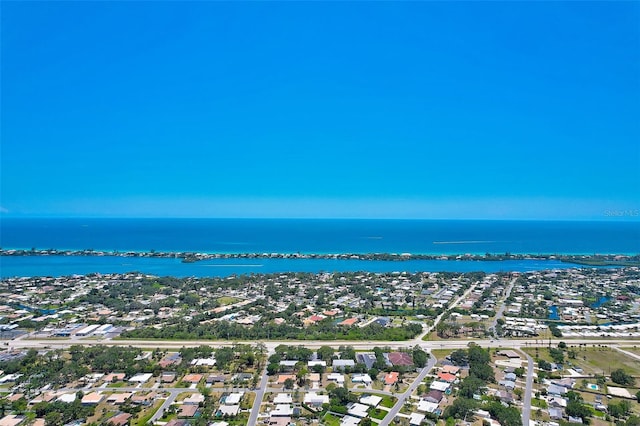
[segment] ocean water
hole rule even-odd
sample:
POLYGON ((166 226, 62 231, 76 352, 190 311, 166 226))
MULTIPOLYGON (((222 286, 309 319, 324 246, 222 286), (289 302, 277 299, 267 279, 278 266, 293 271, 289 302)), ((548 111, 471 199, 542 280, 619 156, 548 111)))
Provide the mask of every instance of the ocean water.
POLYGON ((115 250, 124 251, 179 251, 233 253, 378 253, 470 254, 498 253, 555 254, 640 254, 640 222, 622 221, 577 222, 561 221, 455 221, 433 220, 311 220, 271 219, 29 219, 3 218, 0 222, 0 248, 35 248, 115 250))
MULTIPOLYGON (((626 222, 440 221, 398 220, 310 220, 154 219, 5 219, 0 222, 0 247, 7 249, 89 249, 113 251, 174 251, 234 253, 385 253, 461 254, 509 253, 543 254, 640 254, 640 223, 626 222)), ((577 266, 552 260, 482 261, 442 261, 438 260, 372 261, 324 259, 219 259, 183 264, 179 258, 135 258, 111 256, 0 256, 0 278, 19 276, 62 276, 75 274, 140 272, 158 275, 187 276, 226 276, 234 274, 297 272, 367 271, 372 272, 416 271, 487 272, 562 269, 577 266)))

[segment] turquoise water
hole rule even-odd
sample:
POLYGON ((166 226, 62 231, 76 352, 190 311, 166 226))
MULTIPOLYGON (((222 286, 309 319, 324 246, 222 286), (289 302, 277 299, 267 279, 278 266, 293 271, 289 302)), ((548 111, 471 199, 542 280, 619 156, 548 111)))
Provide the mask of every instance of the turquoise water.
MULTIPOLYGON (((640 222, 470 221, 386 220, 210 219, 27 219, 3 218, 0 222, 0 246, 6 249, 48 249, 142 251, 229 253, 380 253, 447 254, 523 253, 530 254, 590 254, 599 253, 640 254, 640 222)), ((58 276, 93 273, 112 273, 138 271, 158 275, 193 276, 227 276, 233 274, 284 272, 357 271, 384 272, 448 271, 457 272, 482 271, 488 272, 541 270, 576 266, 551 260, 545 261, 530 260, 497 262, 413 260, 409 261, 374 261, 319 259, 225 259, 183 264, 179 259, 148 258, 58 256, 30 256, 26 257, 0 257, 0 276, 58 276)))
POLYGON ((237 274, 295 272, 355 272, 359 271, 378 272, 401 272, 438 271, 463 272, 482 271, 486 272, 517 271, 521 272, 551 269, 563 269, 580 266, 552 260, 465 261, 431 260, 381 261, 324 259, 241 259, 237 258, 208 260, 191 263, 182 263, 181 259, 107 256, 1 256, 0 261, 0 278, 20 276, 64 276, 76 274, 141 272, 155 275, 183 277, 189 276, 202 277, 221 277, 237 274))

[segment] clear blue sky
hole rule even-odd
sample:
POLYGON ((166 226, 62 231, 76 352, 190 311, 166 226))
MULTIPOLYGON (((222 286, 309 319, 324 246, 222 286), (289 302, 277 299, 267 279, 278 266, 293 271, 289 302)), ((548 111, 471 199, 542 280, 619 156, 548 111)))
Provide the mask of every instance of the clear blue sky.
POLYGON ((4 216, 328 217, 611 219, 611 212, 623 212, 623 219, 634 219, 640 207, 640 2, 351 2, 45 2, 2 2, 2 83, 1 210, 4 216))

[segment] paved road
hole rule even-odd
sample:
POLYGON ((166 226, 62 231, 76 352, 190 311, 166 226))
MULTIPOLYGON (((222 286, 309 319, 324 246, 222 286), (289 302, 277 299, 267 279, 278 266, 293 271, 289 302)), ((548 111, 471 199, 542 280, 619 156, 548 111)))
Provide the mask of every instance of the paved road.
MULTIPOLYGON (((260 411, 261 404, 267 387, 268 382, 267 373, 267 361, 265 364, 260 381, 259 388, 255 391, 256 395, 252 408, 250 416, 248 423, 250 425, 256 425, 258 416, 260 411)), ((269 357, 269 354, 266 354, 267 358, 269 357)))
POLYGON ((522 424, 526 426, 530 425, 531 406, 531 402, 533 386, 533 381, 534 365, 532 357, 523 351, 519 351, 526 357, 528 364, 527 371, 526 386, 523 400, 522 419, 522 424))
MULTIPOLYGON (((226 341, 194 340, 157 341, 151 340, 116 340, 106 341, 98 339, 84 339, 80 341, 75 341, 60 339, 26 339, 19 341, 5 341, 11 349, 32 348, 38 349, 53 348, 66 348, 78 344, 88 346, 100 345, 111 346, 129 346, 150 349, 160 348, 165 349, 179 349, 183 347, 197 347, 203 345, 207 345, 213 348, 231 346, 238 343, 243 344, 256 345, 257 341, 240 341, 236 342, 226 341)), ((342 345, 348 345, 357 350, 371 350, 375 347, 382 347, 386 346, 402 348, 412 348, 417 344, 426 350, 433 349, 455 349, 466 348, 471 342, 484 347, 495 346, 491 339, 471 339, 428 341, 418 339, 403 341, 320 341, 314 340, 306 341, 290 340, 263 342, 269 351, 273 351, 277 345, 302 345, 311 349, 316 349, 324 345, 335 347, 342 345)), ((559 339, 571 344, 595 344, 627 346, 640 345, 640 339, 595 338, 587 339, 565 339, 559 339)), ((500 346, 506 348, 534 347, 538 346, 542 347, 547 345, 547 339, 504 339, 499 342, 500 346)))
POLYGON ((627 351, 617 347, 614 347, 614 349, 630 357, 640 360, 640 355, 627 351))
MULTIPOLYGON (((202 345, 208 345, 214 347, 228 346, 239 342, 201 341, 187 340, 183 341, 115 340, 107 341, 96 339, 67 340, 55 339, 20 339, 1 342, 12 349, 29 348, 43 349, 48 347, 65 348, 75 344, 88 345, 130 346, 146 348, 178 349, 184 347, 196 347, 202 345)), ((317 348, 324 345, 338 346, 343 345, 352 345, 355 349, 366 350, 372 350, 375 346, 381 347, 385 346, 409 348, 418 344, 426 350, 435 349, 453 349, 466 348, 471 342, 486 347, 491 346, 492 340, 457 340, 423 341, 417 338, 407 341, 381 341, 373 342, 351 341, 278 341, 264 342, 268 353, 273 352, 275 347, 282 344, 288 345, 301 344, 310 348, 317 348)), ((398 397, 398 401, 379 425, 386 426, 394 419, 405 402, 433 367, 437 361, 431 354, 428 364, 404 393, 398 397)), ((640 360, 640 356, 616 347, 638 345, 639 340, 625 339, 564 339, 572 344, 602 344, 607 345, 629 356, 640 360)), ((170 392, 169 396, 151 420, 152 422, 160 418, 166 409, 172 404, 179 393, 193 391, 194 389, 160 388, 156 389, 144 388, 123 388, 117 389, 107 388, 116 391, 157 391, 170 392)), ((530 417, 531 396, 533 385, 533 361, 530 356, 525 354, 528 362, 526 389, 523 401, 523 410, 522 417, 524 425, 528 426, 530 417)), ((256 392, 256 397, 251 413, 249 424, 257 424, 257 420, 261 402, 265 392, 275 390, 267 388, 266 367, 262 374, 259 388, 256 392)), ((518 349, 524 346, 546 346, 546 340, 509 339, 500 341, 500 347, 518 349)), ((253 341, 238 343, 257 344, 253 341)), ((107 389, 92 389, 96 391, 102 391, 107 389)), ((385 393, 373 391, 371 393, 385 393)))
POLYGON ((476 282, 466 291, 457 299, 451 304, 439 315, 435 318, 433 324, 430 326, 425 328, 421 334, 413 340, 420 342, 424 340, 422 339, 438 327, 437 326, 442 319, 445 314, 446 314, 458 305, 462 300, 466 299, 471 292, 475 289, 479 282, 476 282))
POLYGON ((154 414, 149 421, 150 423, 154 423, 162 417, 164 413, 171 405, 179 395, 180 391, 176 390, 169 390, 170 394, 168 398, 164 402, 161 406, 154 414))
POLYGON ((420 384, 426 376, 433 368, 437 362, 437 359, 432 355, 431 355, 426 366, 421 370, 419 374, 413 382, 405 392, 398 397, 398 401, 396 403, 385 417, 379 424, 381 426, 388 426, 395 418, 406 401, 420 384))
POLYGON ((498 320, 503 317, 504 311, 506 307, 506 300, 510 295, 517 279, 517 277, 513 278, 506 290, 505 297, 504 297, 491 325, 490 330, 493 330, 494 336, 499 337, 495 333, 495 329, 497 325, 498 320))

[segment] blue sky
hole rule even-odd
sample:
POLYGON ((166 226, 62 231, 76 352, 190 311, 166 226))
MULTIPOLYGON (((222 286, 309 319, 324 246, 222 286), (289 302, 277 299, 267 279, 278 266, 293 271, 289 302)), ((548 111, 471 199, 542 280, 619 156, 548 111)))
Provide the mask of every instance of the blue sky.
POLYGON ((2 2, 2 125, 0 210, 7 216, 353 217, 531 219, 637 219, 640 202, 640 8, 639 2, 239 2, 2 2))

